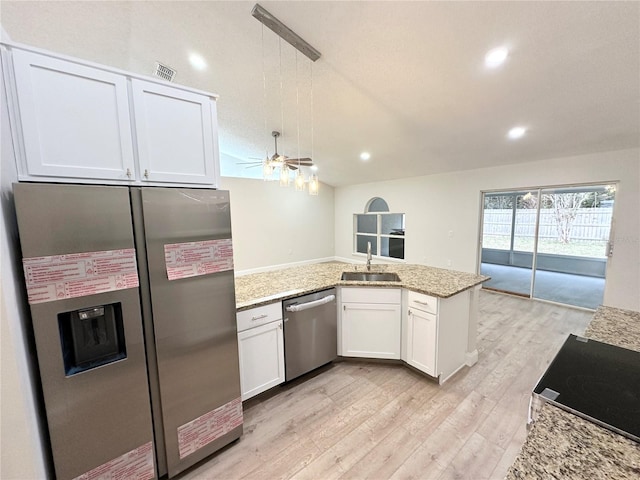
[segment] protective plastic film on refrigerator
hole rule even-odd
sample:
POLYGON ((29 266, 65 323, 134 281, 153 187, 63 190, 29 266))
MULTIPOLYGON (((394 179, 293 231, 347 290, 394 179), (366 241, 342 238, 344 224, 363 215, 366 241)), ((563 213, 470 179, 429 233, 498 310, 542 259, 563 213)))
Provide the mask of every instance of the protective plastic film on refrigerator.
POLYGON ((202 189, 91 186, 15 183, 14 191, 27 293, 30 307, 54 467, 58 479, 121 478, 147 479, 177 474, 242 435, 242 423, 235 315, 235 300, 229 200, 228 192, 202 189))

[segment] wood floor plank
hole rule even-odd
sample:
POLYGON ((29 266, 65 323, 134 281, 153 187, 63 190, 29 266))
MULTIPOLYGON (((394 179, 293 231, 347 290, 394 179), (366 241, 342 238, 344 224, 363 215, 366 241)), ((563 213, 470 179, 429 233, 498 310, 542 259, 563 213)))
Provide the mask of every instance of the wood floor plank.
POLYGON ((418 438, 407 431, 403 426, 399 426, 392 431, 386 438, 371 449, 367 453, 362 459, 348 470, 345 473, 341 478, 345 480, 354 479, 383 479, 390 478, 393 474, 419 446, 422 441, 418 438))
POLYGON ((521 425, 517 428, 516 432, 505 449, 503 454, 490 476, 491 479, 504 479, 511 465, 517 456, 519 454, 526 437, 526 430, 525 426, 521 425))
POLYGON ((582 334, 592 316, 591 312, 495 293, 481 292, 479 296, 478 347, 479 361, 472 367, 463 369, 442 386, 418 372, 398 364, 348 360, 337 362, 244 403, 245 433, 241 439, 180 476, 180 480, 235 479, 267 480, 276 479, 430 479, 473 478, 502 479, 524 443, 530 392, 569 333, 582 334))
POLYGON ((390 478, 394 480, 405 479, 438 479, 446 469, 448 465, 457 454, 467 440, 458 437, 455 426, 445 421, 440 424, 431 434, 424 438, 421 444, 391 476, 390 478))
POLYGON ((504 453, 503 449, 489 441, 478 433, 474 432, 459 452, 453 459, 438 480, 489 480, 504 453))
POLYGON ((247 474, 244 478, 254 480, 266 480, 287 479, 291 478, 298 472, 307 466, 321 454, 321 450, 308 438, 302 438, 295 442, 285 451, 274 457, 261 462, 254 470, 247 474))

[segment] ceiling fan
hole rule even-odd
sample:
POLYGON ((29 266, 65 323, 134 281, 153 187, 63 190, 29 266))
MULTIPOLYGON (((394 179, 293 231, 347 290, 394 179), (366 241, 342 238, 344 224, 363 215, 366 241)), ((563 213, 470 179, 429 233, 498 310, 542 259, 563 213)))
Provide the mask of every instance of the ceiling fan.
POLYGON ((238 164, 249 165, 245 168, 257 167, 266 163, 273 168, 281 167, 285 165, 290 169, 297 170, 299 166, 313 166, 313 162, 312 159, 307 157, 303 158, 290 158, 284 155, 279 154, 277 148, 277 139, 281 134, 277 131, 272 131, 272 136, 274 137, 275 147, 275 152, 272 156, 260 161, 250 162, 239 162, 238 164))

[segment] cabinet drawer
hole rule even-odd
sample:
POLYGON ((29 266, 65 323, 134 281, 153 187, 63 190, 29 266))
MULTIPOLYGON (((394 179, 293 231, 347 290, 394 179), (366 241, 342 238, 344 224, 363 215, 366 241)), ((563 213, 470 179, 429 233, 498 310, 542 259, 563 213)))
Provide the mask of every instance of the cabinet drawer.
POLYGON ((243 311, 237 313, 237 330, 239 332, 277 320, 282 319, 282 306, 280 302, 270 304, 243 311))
POLYGON ((411 291, 408 291, 408 307, 413 308, 429 313, 437 314, 438 310, 438 299, 439 298, 411 291))
POLYGON ((341 298, 342 302, 360 303, 379 304, 401 304, 401 289, 395 288, 384 288, 378 287, 374 288, 346 287, 341 288, 341 298))

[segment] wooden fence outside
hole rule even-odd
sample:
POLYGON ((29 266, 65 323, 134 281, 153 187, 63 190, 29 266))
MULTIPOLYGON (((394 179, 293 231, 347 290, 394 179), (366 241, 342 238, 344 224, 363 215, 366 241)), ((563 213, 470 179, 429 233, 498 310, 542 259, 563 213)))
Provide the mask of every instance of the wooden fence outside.
MULTIPOLYGON (((577 211, 575 220, 572 225, 570 239, 575 240, 592 240, 597 241, 608 240, 611 226, 612 208, 607 207, 603 208, 584 208, 577 211)), ((513 210, 509 209, 484 209, 483 235, 510 236, 513 210)), ((536 209, 516 209, 515 235, 521 237, 533 237, 535 233, 536 209)), ((553 209, 540 209, 540 221, 539 238, 557 238, 559 234, 553 209)))

